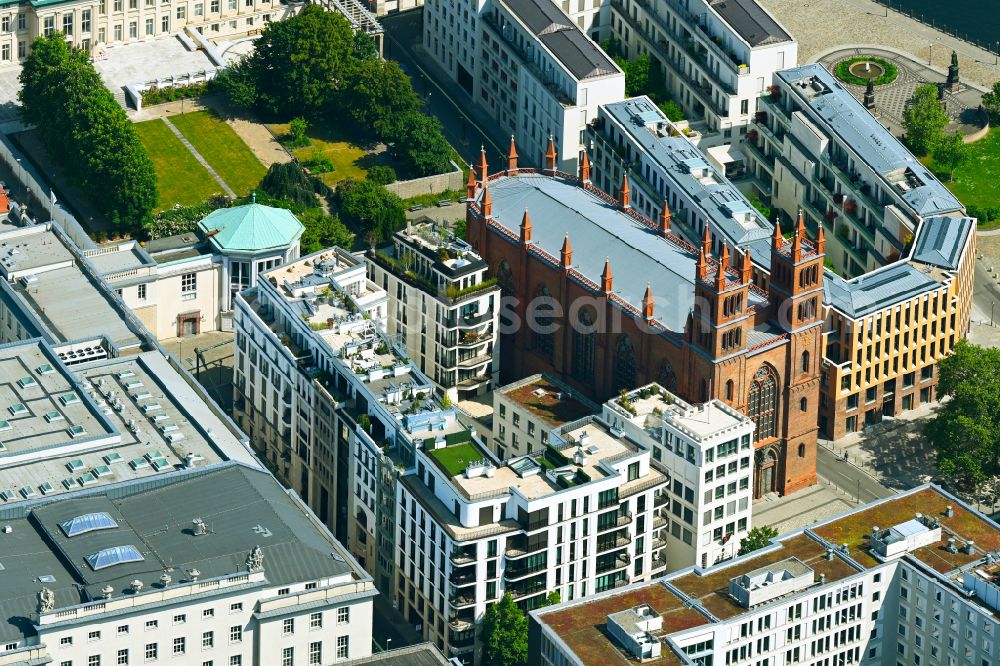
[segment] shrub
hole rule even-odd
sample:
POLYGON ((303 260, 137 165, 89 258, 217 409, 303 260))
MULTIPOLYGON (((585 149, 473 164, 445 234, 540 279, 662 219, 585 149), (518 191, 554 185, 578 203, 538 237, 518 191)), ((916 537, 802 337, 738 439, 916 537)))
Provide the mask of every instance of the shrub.
POLYGON ((292 119, 289 124, 289 130, 291 138, 291 145, 294 147, 301 147, 309 145, 310 141, 307 134, 309 128, 308 123, 303 117, 299 116, 292 119))
POLYGON ((318 174, 331 173, 335 171, 335 167, 330 159, 319 155, 315 155, 301 162, 302 166, 312 174, 318 174))
POLYGON ((392 167, 377 165, 370 168, 366 175, 366 179, 370 180, 382 185, 387 185, 397 181, 397 175, 395 171, 392 167))
POLYGON ((294 161, 282 164, 276 163, 271 165, 261 182, 260 187, 264 192, 272 197, 289 200, 296 207, 301 210, 312 208, 317 206, 316 194, 325 195, 328 190, 319 179, 305 173, 302 164, 294 161))
POLYGON ((842 81, 846 83, 863 86, 867 84, 868 80, 857 76, 851 73, 850 68, 855 64, 862 62, 870 62, 879 65, 883 70, 883 74, 873 80, 873 85, 884 85, 892 82, 898 77, 898 71, 895 65, 890 61, 880 58, 869 56, 858 56, 852 58, 840 61, 835 67, 835 75, 842 81))

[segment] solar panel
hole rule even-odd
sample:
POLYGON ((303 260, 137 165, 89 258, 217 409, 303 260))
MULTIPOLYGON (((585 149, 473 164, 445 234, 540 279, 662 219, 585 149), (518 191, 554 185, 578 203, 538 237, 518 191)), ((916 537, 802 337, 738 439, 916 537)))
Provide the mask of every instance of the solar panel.
POLYGON ((75 536, 97 530, 118 528, 118 524, 110 515, 104 512, 84 514, 76 517, 59 524, 66 536, 71 538, 75 536))
POLYGON ((129 563, 144 561, 144 558, 133 545, 124 545, 103 549, 85 558, 88 563, 95 572, 115 565, 129 563))

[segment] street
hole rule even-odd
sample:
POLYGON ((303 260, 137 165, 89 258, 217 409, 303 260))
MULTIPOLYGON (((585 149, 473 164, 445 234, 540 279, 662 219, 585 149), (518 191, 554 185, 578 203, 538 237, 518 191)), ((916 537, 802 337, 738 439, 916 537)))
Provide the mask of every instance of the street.
MULTIPOLYGON (((456 83, 446 80, 443 72, 433 78, 429 72, 434 66, 426 56, 414 54, 420 46, 422 31, 422 8, 381 17, 380 21, 385 31, 385 57, 401 64, 413 82, 415 90, 423 98, 428 111, 441 121, 445 136, 467 163, 474 163, 478 158, 480 146, 486 146, 489 162, 499 171, 500 157, 507 154, 510 138, 499 134, 496 122, 489 118, 456 83), (480 128, 493 128, 493 133, 486 133, 480 128)), ((527 157, 526 162, 535 161, 527 157)))
POLYGON ((894 491, 880 484, 867 473, 858 467, 841 459, 830 451, 822 447, 817 448, 817 474, 843 490, 849 495, 862 503, 865 503, 893 495, 894 491))
POLYGON ((373 607, 373 652, 378 652, 405 647, 421 642, 422 638, 416 632, 411 625, 406 624, 400 613, 392 607, 391 598, 381 593, 374 598, 373 607))

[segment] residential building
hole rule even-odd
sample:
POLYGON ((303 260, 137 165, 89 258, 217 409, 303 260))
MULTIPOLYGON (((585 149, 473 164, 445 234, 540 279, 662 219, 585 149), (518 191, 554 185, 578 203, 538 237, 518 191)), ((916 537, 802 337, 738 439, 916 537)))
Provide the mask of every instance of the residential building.
MULTIPOLYGON (((652 75, 661 77, 668 95, 680 105, 705 146, 736 143, 742 137, 756 110, 755 98, 770 84, 774 72, 797 65, 797 41, 755 0, 616 0, 610 3, 610 34, 620 42, 624 56, 631 58, 646 55, 650 58, 652 75)), ((742 162, 742 155, 733 153, 734 162, 742 162)))
POLYGON ((583 130, 602 104, 619 100, 624 96, 624 73, 552 0, 477 0, 470 8, 442 0, 430 0, 423 5, 423 46, 427 53, 486 111, 494 118, 502 130, 511 134, 529 164, 539 164, 550 147, 555 151, 557 168, 574 174, 583 146, 583 130))
POLYGON ((937 399, 938 362, 950 355, 956 343, 968 334, 975 272, 975 219, 935 216, 922 220, 905 258, 847 281, 828 270, 824 282, 827 319, 821 387, 820 430, 832 440, 937 399))
POLYGON ((501 461, 542 451, 549 442, 549 437, 552 430, 565 424, 599 412, 600 408, 592 401, 551 375, 536 374, 496 389, 493 394, 492 437, 490 444, 491 452, 501 461))
POLYGON ((372 599, 377 593, 370 578, 300 502, 264 470, 232 461, 200 469, 161 473, 153 477, 0 507, 4 569, 0 574, 4 620, 0 625, 0 663, 123 664, 167 660, 259 665, 332 662, 371 655, 372 599))
POLYGON ((713 664, 787 664, 792 663, 881 665, 922 664, 962 664, 988 666, 1000 660, 997 633, 1000 629, 997 547, 1000 542, 1000 526, 935 486, 925 485, 778 537, 767 547, 721 565, 676 572, 656 581, 532 611, 529 633, 529 663, 551 666, 602 664, 614 666, 641 662, 635 655, 649 656, 640 663, 713 664), (602 632, 599 628, 606 623, 635 630, 602 632), (626 623, 631 608, 635 619, 626 623))
POLYGON ((673 230, 670 207, 662 206, 655 222, 631 206, 631 183, 624 177, 617 201, 591 184, 588 160, 582 163, 580 177, 519 172, 513 156, 506 171, 487 177, 481 164, 479 181, 470 190, 467 218, 468 239, 493 269, 503 294, 513 296, 513 313, 521 323, 530 319, 545 326, 524 325, 501 340, 501 378, 516 378, 547 371, 586 396, 602 401, 626 389, 654 382, 691 403, 719 398, 754 421, 755 459, 754 477, 774 484, 755 487, 755 497, 774 491, 787 493, 815 483, 815 454, 822 340, 823 238, 809 239, 800 225, 789 240, 774 232, 765 251, 755 251, 761 243, 735 248, 724 242, 714 258, 711 229, 697 248, 673 230), (762 273, 765 261, 771 275, 762 273))
POLYGON ((801 209, 809 229, 817 231, 822 224, 829 240, 828 257, 832 266, 842 275, 853 278, 905 256, 921 220, 938 215, 963 216, 962 203, 885 128, 821 65, 812 64, 776 72, 773 85, 760 97, 753 131, 744 139, 756 185, 763 199, 792 220, 801 209))
POLYGON ((395 578, 396 478, 401 470, 412 465, 416 443, 431 434, 462 430, 454 409, 444 409, 436 402, 434 386, 384 331, 389 298, 384 290, 367 278, 365 261, 336 247, 309 255, 263 274, 256 287, 235 296, 234 418, 249 434, 262 459, 283 483, 294 489, 373 575, 380 590, 391 592, 395 578))
MULTIPOLYGON (((59 30, 76 47, 99 54, 110 47, 174 37, 180 33, 199 32, 209 39, 237 37, 258 32, 269 22, 294 16, 305 4, 299 2, 281 3, 274 0, 212 0, 155 2, 151 0, 72 0, 53 4, 12 5, 0 11, 0 61, 16 62, 24 59, 37 38, 59 30)), ((373 15, 357 0, 337 0, 323 5, 345 16, 356 30, 362 30, 374 37, 381 48, 382 29, 373 15)))
MULTIPOLYGON (((735 557, 741 540, 751 529, 751 503, 755 490, 752 460, 753 421, 718 399, 698 405, 688 404, 655 383, 626 392, 603 405, 603 418, 613 426, 650 448, 653 462, 667 477, 667 486, 657 499, 660 515, 670 521, 656 537, 667 544, 663 553, 669 572, 697 564, 702 567, 735 557)), ((772 475, 777 471, 773 464, 762 468, 762 475, 772 475)), ((759 481, 762 487, 773 487, 773 481, 766 478, 759 481)))
POLYGON ((477 645, 477 625, 489 605, 508 592, 522 609, 529 610, 544 603, 549 592, 558 592, 562 599, 573 599, 655 576, 667 566, 653 533, 666 523, 655 509, 667 478, 650 464, 650 451, 611 427, 598 416, 589 416, 556 429, 542 452, 501 462, 491 455, 476 432, 464 431, 428 437, 416 451, 416 463, 399 478, 397 535, 398 559, 395 605, 410 624, 421 626, 424 638, 444 645, 445 654, 465 664, 480 664, 481 651, 477 645))
POLYGON ((499 358, 494 352, 498 335, 499 290, 494 279, 487 277, 487 265, 470 246, 447 229, 429 220, 412 224, 394 234, 392 248, 388 250, 371 250, 366 255, 369 280, 383 287, 389 297, 386 328, 413 361, 453 402, 485 393, 493 386, 499 371, 499 358))

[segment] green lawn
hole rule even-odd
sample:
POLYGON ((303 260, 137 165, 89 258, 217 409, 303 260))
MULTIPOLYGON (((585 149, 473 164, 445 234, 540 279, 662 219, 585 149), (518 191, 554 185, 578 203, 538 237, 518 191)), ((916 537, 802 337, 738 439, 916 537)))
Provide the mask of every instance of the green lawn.
POLYGON ((159 210, 170 208, 177 204, 184 206, 195 205, 222 191, 218 184, 172 132, 163 120, 158 119, 135 124, 135 128, 153 163, 158 179, 159 201, 159 210))
POLYGON ((289 124, 272 124, 267 126, 277 139, 301 162, 307 162, 312 159, 323 158, 330 160, 334 168, 333 172, 318 175, 329 186, 346 179, 360 180, 365 178, 368 168, 377 164, 396 167, 387 153, 375 153, 353 142, 340 131, 321 127, 310 127, 307 133, 310 142, 307 146, 295 148, 288 145, 289 137, 289 124))
POLYGON ((470 442, 427 451, 439 466, 452 476, 458 476, 464 472, 469 462, 484 459, 483 454, 470 442))
POLYGON ((208 111, 201 111, 172 117, 171 121, 191 143, 194 147, 227 184, 240 196, 248 194, 258 186, 266 171, 264 166, 231 127, 208 111))
MULTIPOLYGON (((944 183, 966 207, 971 206, 981 208, 1000 206, 1000 140, 1000 128, 992 128, 986 137, 970 145, 970 158, 956 170, 953 181, 944 183)), ((948 175, 940 173, 936 168, 932 159, 927 160, 930 167, 944 182, 948 175)))

